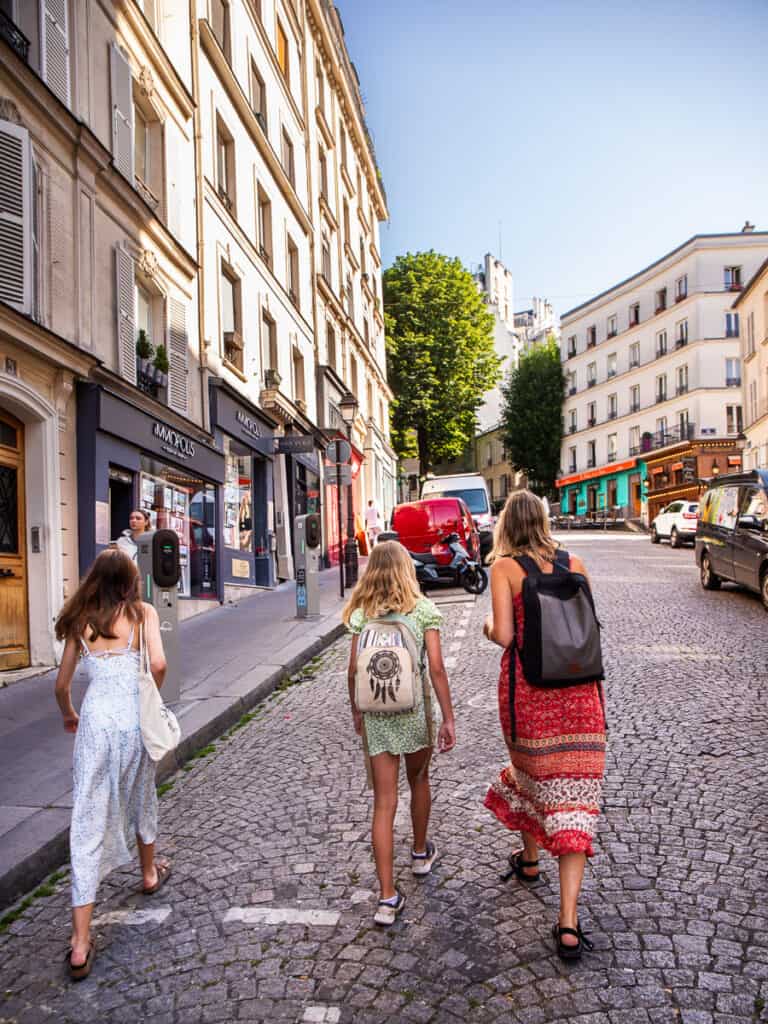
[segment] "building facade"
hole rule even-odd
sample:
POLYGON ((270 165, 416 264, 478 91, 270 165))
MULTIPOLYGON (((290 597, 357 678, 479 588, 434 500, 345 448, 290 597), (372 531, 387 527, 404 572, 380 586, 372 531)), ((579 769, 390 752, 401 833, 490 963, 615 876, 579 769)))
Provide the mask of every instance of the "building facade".
POLYGON ((731 307, 735 295, 768 253, 768 233, 741 233, 695 236, 639 273, 562 316, 561 352, 566 380, 560 489, 562 512, 579 515, 618 509, 628 517, 650 520, 671 498, 698 497, 698 479, 711 474, 713 458, 732 466, 740 463, 742 419, 741 363, 738 316, 731 307))
POLYGON ((559 343, 560 335, 560 329, 559 320, 548 300, 533 296, 531 308, 515 314, 514 321, 515 330, 518 336, 521 352, 526 353, 547 342, 551 336, 559 343))
POLYGON ((739 318, 740 328, 742 371, 742 398, 744 430, 746 438, 744 449, 744 469, 768 468, 768 259, 760 266, 733 303, 733 310, 739 318))

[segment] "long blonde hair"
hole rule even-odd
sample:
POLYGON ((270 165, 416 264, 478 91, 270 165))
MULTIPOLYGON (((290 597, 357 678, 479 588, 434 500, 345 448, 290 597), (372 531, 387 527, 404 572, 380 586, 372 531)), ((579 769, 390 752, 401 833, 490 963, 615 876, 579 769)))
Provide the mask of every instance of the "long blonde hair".
POLYGON ((506 556, 530 555, 539 561, 550 561, 554 559, 558 545, 551 535, 548 517, 543 503, 540 498, 528 490, 520 490, 512 493, 508 498, 495 526, 493 547, 489 557, 491 561, 506 556))
POLYGON ((417 580, 413 561, 404 546, 396 541, 383 541, 373 547, 364 573, 355 587, 342 613, 343 623, 348 624, 354 611, 360 608, 366 619, 376 618, 389 613, 407 614, 413 609, 422 596, 417 580))

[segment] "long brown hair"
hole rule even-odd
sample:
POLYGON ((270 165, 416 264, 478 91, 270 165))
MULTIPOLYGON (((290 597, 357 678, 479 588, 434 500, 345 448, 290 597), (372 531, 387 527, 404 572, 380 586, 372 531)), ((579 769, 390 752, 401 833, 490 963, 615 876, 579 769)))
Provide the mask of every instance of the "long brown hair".
POLYGON ((549 521, 544 504, 539 497, 528 490, 521 490, 512 493, 508 498, 495 526, 493 547, 489 557, 491 561, 506 556, 530 555, 539 561, 553 561, 558 545, 551 535, 549 521))
POLYGON ((91 634, 87 639, 92 642, 101 637, 108 639, 115 638, 114 627, 117 618, 124 613, 132 623, 143 623, 143 609, 140 594, 140 577, 136 566, 131 557, 120 549, 110 548, 99 554, 75 593, 67 600, 60 612, 55 625, 56 636, 58 640, 81 637, 88 628, 91 634))
POLYGON ((396 541, 383 541, 373 547, 364 573, 354 589, 342 613, 342 619, 347 625, 355 609, 360 608, 367 619, 376 618, 389 613, 406 614, 412 610, 422 596, 417 580, 413 561, 403 545, 396 541))

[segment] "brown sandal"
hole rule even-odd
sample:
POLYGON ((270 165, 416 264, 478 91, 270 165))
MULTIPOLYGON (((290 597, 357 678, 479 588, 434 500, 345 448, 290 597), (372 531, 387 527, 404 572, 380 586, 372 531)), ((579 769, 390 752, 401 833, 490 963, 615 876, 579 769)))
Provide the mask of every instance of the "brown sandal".
POLYGON ((77 965, 73 965, 71 959, 72 951, 71 947, 65 957, 69 970, 71 981, 81 981, 88 977, 92 969, 95 957, 95 943, 91 940, 89 944, 89 948, 86 960, 83 964, 77 965))
POLYGON ((147 888, 145 887, 141 890, 144 895, 152 895, 158 892, 166 882, 170 875, 172 870, 172 865, 168 862, 155 862, 157 877, 157 881, 154 886, 147 888))

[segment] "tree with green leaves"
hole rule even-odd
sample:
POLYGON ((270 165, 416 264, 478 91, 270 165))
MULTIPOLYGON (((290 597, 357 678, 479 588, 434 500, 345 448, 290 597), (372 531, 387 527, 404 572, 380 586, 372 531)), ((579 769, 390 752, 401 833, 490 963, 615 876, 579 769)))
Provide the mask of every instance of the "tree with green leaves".
POLYGON ((400 458, 418 455, 422 477, 439 461, 459 457, 475 435, 477 413, 485 394, 500 380, 500 361, 494 350, 493 331, 494 322, 473 279, 459 260, 430 251, 400 256, 383 276, 388 376, 394 395, 391 407, 393 444, 400 458))
POLYGON ((510 373, 503 388, 504 400, 502 419, 503 440, 508 459, 516 469, 524 471, 534 489, 543 494, 554 496, 556 480, 560 466, 562 434, 562 406, 565 382, 558 343, 554 336, 550 336, 546 344, 535 348, 521 358, 518 367, 510 373))

